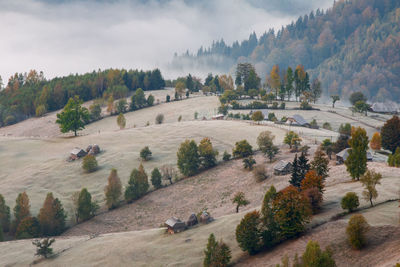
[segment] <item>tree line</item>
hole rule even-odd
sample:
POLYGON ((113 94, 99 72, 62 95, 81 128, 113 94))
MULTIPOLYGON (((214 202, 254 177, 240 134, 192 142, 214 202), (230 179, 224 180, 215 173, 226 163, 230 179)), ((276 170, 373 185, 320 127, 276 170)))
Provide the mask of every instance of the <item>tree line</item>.
POLYGON ((57 77, 49 80, 45 78, 43 73, 32 70, 28 73, 17 73, 11 77, 4 88, 0 88, 0 126, 9 125, 36 115, 40 116, 49 111, 61 109, 68 101, 72 97, 77 95, 84 101, 100 98, 108 99, 110 97, 117 99, 128 96, 130 92, 141 88, 144 90, 157 90, 165 87, 165 82, 159 69, 149 71, 117 69, 106 69, 84 74, 78 74, 61 77, 57 77))

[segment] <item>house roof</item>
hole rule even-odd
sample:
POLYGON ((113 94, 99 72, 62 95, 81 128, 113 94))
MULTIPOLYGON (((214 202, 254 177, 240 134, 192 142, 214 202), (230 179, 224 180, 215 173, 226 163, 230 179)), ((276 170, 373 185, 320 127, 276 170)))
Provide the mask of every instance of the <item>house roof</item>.
POLYGON ((78 155, 79 153, 84 152, 83 149, 75 147, 70 153, 74 155, 78 155))
POLYGON ((281 171, 285 169, 288 165, 292 165, 290 164, 292 163, 283 160, 279 161, 274 167, 274 170, 281 171))
POLYGON ((400 111, 400 105, 392 101, 387 101, 385 102, 376 102, 371 105, 371 109, 375 112, 396 112, 400 111))
POLYGON ((170 217, 172 218, 168 219, 165 223, 167 226, 174 227, 178 224, 182 224, 183 222, 179 219, 175 217, 170 217))
POLYGON ((218 114, 216 115, 215 115, 211 118, 217 118, 224 117, 224 115, 222 114, 218 114))
POLYGON ((292 118, 300 125, 304 125, 309 124, 301 115, 297 114, 294 115, 290 117, 292 118))
MULTIPOLYGON (((337 157, 341 157, 344 161, 348 158, 349 154, 349 152, 348 152, 350 148, 347 148, 336 154, 337 157)), ((373 158, 373 156, 371 152, 369 151, 367 151, 367 158, 368 160, 372 160, 373 158)))

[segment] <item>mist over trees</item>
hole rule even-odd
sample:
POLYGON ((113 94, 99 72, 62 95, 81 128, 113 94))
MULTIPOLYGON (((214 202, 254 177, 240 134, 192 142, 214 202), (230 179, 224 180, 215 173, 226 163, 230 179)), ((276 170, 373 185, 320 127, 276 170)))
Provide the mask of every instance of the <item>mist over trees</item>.
POLYGON ((317 78, 321 81, 325 96, 336 95, 348 95, 356 91, 362 91, 368 99, 382 101, 389 99, 400 101, 400 89, 399 85, 400 77, 399 67, 400 57, 400 2, 393 0, 382 1, 376 0, 353 0, 351 1, 336 1, 333 7, 325 11, 319 9, 301 17, 277 32, 271 29, 258 37, 254 32, 250 34, 249 38, 240 42, 236 41, 231 45, 227 45, 223 39, 213 42, 211 46, 207 48, 202 47, 194 54, 186 53, 173 59, 177 63, 182 60, 206 64, 213 68, 218 68, 224 71, 233 71, 233 67, 238 63, 249 62, 255 65, 261 78, 275 65, 279 65, 281 69, 285 69, 289 66, 303 64, 306 71, 310 73, 310 80, 317 78))

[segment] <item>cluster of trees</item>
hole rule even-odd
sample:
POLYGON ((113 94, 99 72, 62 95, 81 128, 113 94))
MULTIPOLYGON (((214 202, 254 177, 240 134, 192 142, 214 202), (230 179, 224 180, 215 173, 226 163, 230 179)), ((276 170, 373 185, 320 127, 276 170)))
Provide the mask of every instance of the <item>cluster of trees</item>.
POLYGON ((6 204, 2 195, 0 195, 0 237, 3 237, 3 232, 7 232, 11 235, 18 239, 31 238, 42 236, 53 236, 61 234, 66 229, 66 213, 60 200, 54 197, 52 193, 48 193, 41 209, 37 217, 31 216, 29 198, 25 191, 19 194, 16 200, 15 206, 13 210, 14 220, 11 221, 10 209, 6 204))
POLYGON ((0 88, 0 126, 12 124, 35 115, 42 115, 48 111, 53 111, 61 108, 68 102, 70 98, 77 95, 84 101, 99 98, 107 99, 112 96, 115 99, 126 97, 130 92, 140 88, 147 90, 155 90, 164 88, 165 82, 161 74, 160 70, 147 71, 116 69, 108 69, 103 71, 100 70, 80 75, 71 75, 64 77, 58 77, 48 80, 45 78, 43 73, 33 70, 28 73, 17 73, 11 77, 4 89, 0 88))
POLYGON ((367 97, 383 101, 387 99, 400 99, 398 63, 400 59, 399 47, 400 41, 399 33, 400 3, 395 0, 380 1, 376 0, 353 0, 351 1, 336 1, 332 8, 325 11, 319 10, 300 17, 295 21, 276 32, 272 29, 258 37, 254 32, 245 40, 240 43, 236 41, 231 45, 227 45, 223 40, 213 43, 211 47, 206 49, 200 48, 196 55, 186 54, 175 58, 176 64, 182 58, 186 63, 190 60, 200 62, 205 58, 207 63, 228 71, 237 60, 251 62, 263 68, 262 76, 276 64, 284 68, 300 64, 310 73, 310 78, 319 78, 326 95, 350 95, 351 92, 358 91, 366 92, 367 97))
POLYGON ((198 146, 194 140, 187 140, 181 144, 178 150, 177 155, 177 164, 180 171, 183 175, 188 176, 192 176, 198 173, 199 171, 208 169, 213 167, 217 165, 217 159, 218 151, 213 148, 211 140, 208 138, 203 138, 198 146))

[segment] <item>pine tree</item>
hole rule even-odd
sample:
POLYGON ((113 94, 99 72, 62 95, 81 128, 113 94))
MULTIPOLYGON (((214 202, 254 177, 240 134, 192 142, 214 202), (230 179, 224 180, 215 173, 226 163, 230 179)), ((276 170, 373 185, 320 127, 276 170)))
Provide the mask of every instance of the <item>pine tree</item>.
POLYGON ((359 180, 360 176, 366 172, 367 168, 367 160, 368 138, 365 129, 359 127, 352 130, 351 139, 349 140, 349 144, 351 148, 348 150, 349 155, 345 162, 347 169, 353 179, 359 180))
POLYGON ((305 153, 303 152, 302 152, 298 160, 299 170, 301 180, 303 180, 305 176, 305 174, 309 171, 310 167, 310 163, 309 165, 308 160, 305 153))
POLYGON ((30 209, 29 198, 25 191, 24 192, 19 194, 16 200, 16 204, 14 208, 14 214, 15 222, 15 226, 18 226, 21 221, 25 218, 30 216, 30 209))
POLYGON ((154 187, 154 188, 158 189, 162 187, 162 176, 158 168, 154 168, 151 174, 151 182, 154 187))
POLYGON ((147 193, 149 187, 148 178, 147 174, 146 173, 142 164, 140 164, 139 169, 133 169, 131 173, 129 181, 125 191, 125 200, 129 203, 133 202, 133 201, 138 199, 147 193))
POLYGON ((40 210, 38 217, 38 220, 41 227, 41 231, 43 235, 48 236, 58 235, 62 233, 65 229, 65 225, 66 215, 61 203, 57 197, 55 200, 52 193, 48 193, 44 202, 43 206, 40 210))
POLYGON ((290 184, 296 187, 300 187, 301 181, 301 177, 298 160, 297 155, 296 153, 294 160, 292 164, 292 173, 291 177, 290 184))
POLYGON ((2 226, 2 230, 5 232, 8 232, 10 228, 10 209, 6 204, 3 196, 0 193, 0 226, 2 226))
POLYGON ((216 248, 218 244, 215 239, 215 237, 213 233, 211 233, 208 239, 206 250, 204 250, 205 257, 203 262, 203 266, 206 267, 213 266, 213 261, 215 257, 216 248))
POLYGON ((108 209, 113 209, 117 207, 118 207, 120 198, 121 197, 122 187, 121 182, 119 176, 118 178, 117 170, 113 168, 110 173, 109 177, 108 178, 108 185, 104 188, 105 193, 106 203, 108 209))

